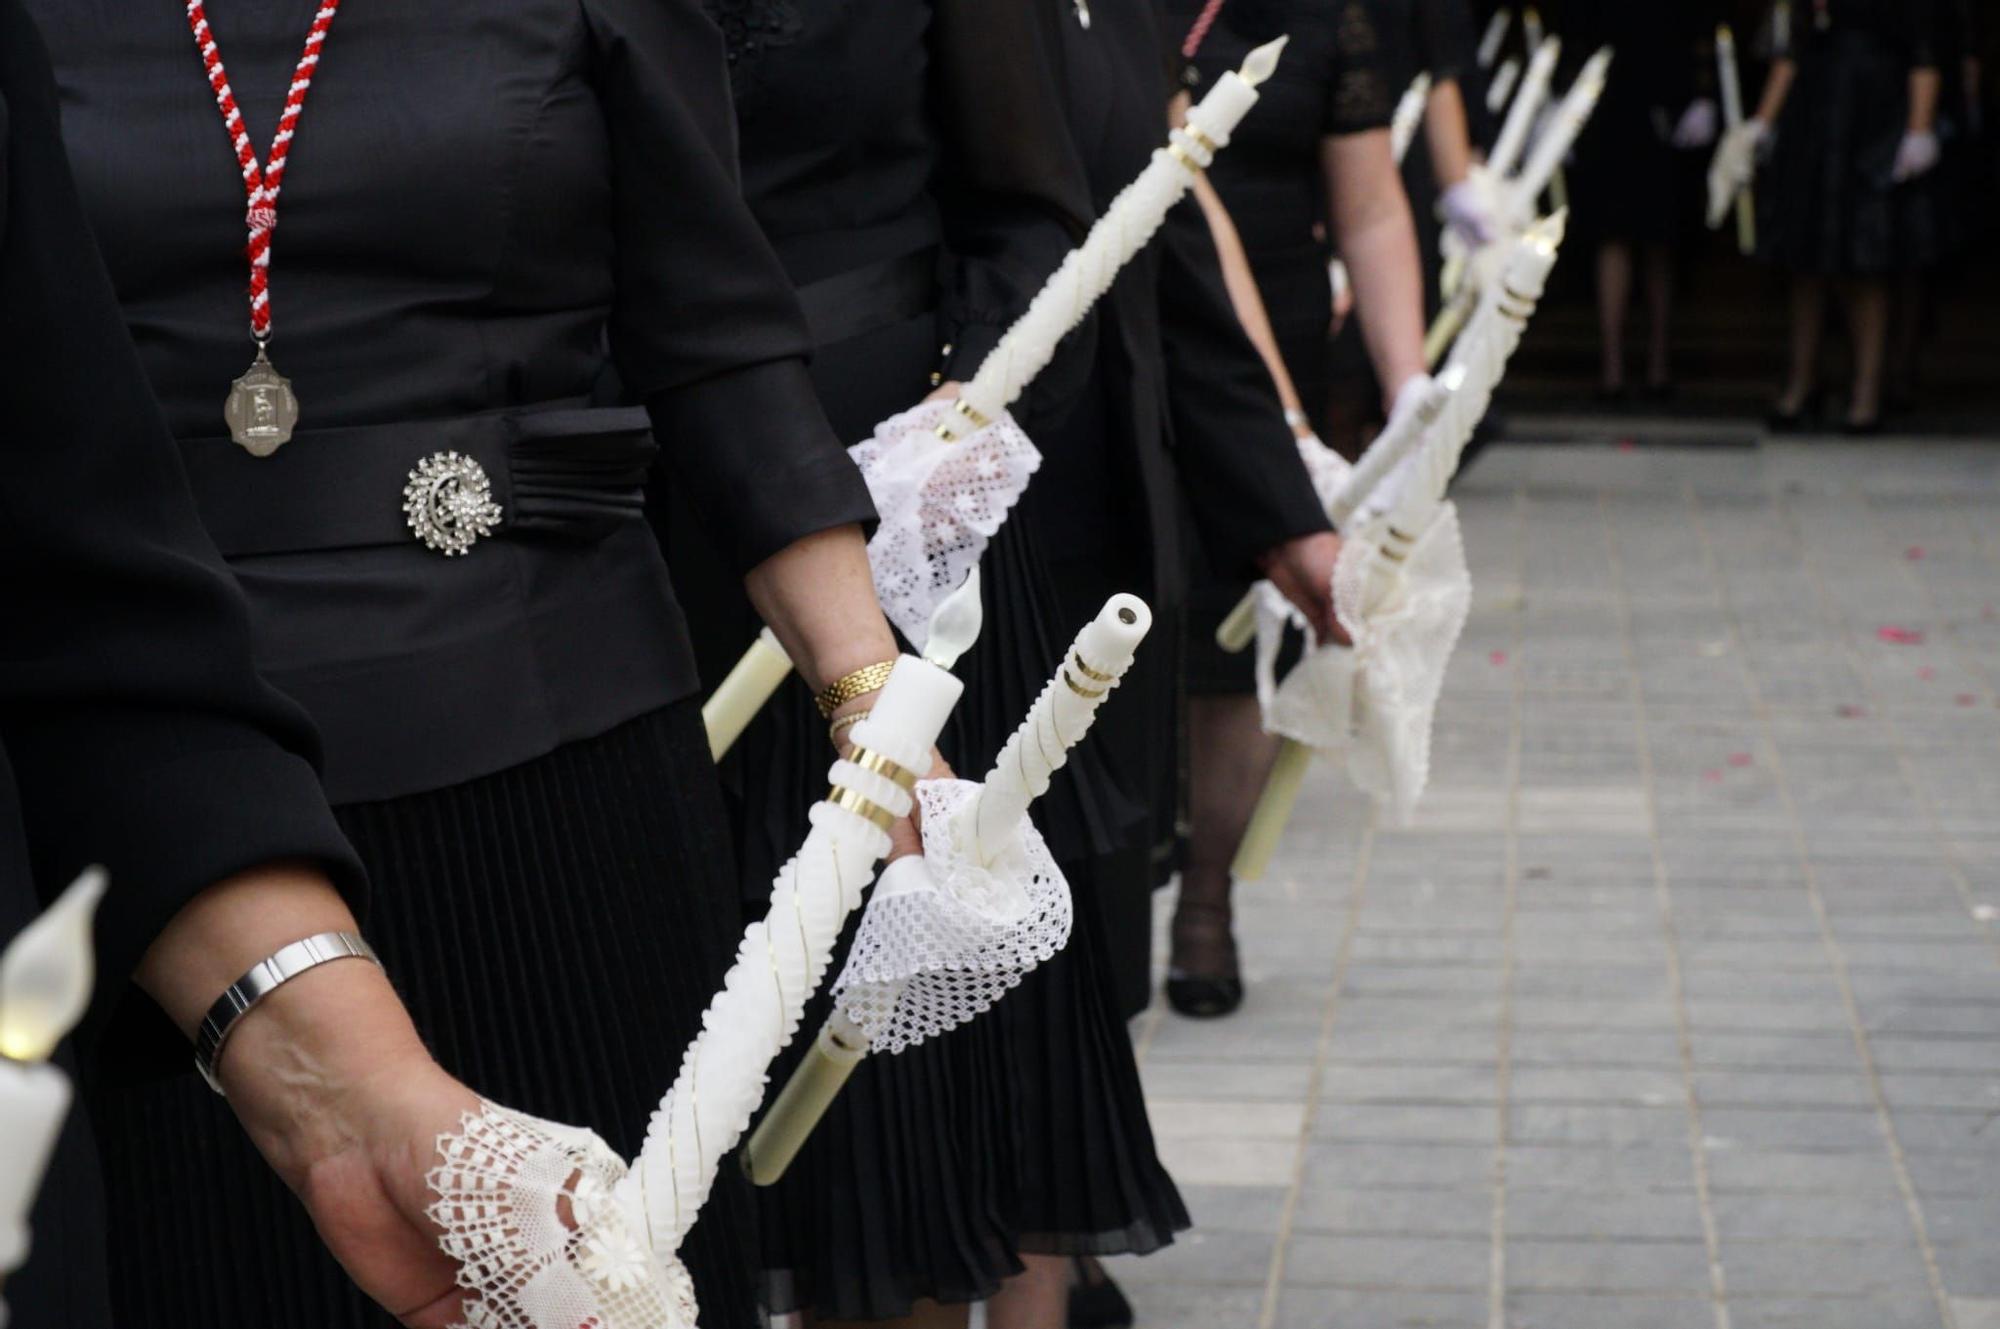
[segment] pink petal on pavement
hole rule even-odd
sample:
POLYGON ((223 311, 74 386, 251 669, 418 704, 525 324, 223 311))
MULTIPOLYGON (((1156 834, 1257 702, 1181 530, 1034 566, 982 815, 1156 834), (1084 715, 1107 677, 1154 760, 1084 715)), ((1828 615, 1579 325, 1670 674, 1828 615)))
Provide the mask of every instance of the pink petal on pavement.
POLYGON ((1507 651, 1495 649, 1489 653, 1489 662, 1495 666, 1504 666, 1508 660, 1507 651))
POLYGON ((1918 561, 1924 559, 1927 552, 1923 546, 1913 544, 1905 552, 1905 558, 1911 561, 1918 561))
POLYGON ((1710 783, 1720 783, 1724 778, 1722 770, 1710 768, 1702 772, 1702 781, 1710 783))
POLYGON ((1924 666, 1917 669, 1918 676, 1921 680, 1928 681, 1935 679, 1936 671, 1934 667, 1928 666, 1924 666))
POLYGON ((1740 768, 1747 767, 1753 764, 1752 754, 1745 752, 1736 752, 1729 754, 1727 761, 1730 766, 1740 768))
POLYGON ((1888 644, 1911 645, 1923 644, 1924 634, 1921 630, 1892 626, 1878 627, 1877 635, 1880 640, 1888 644))
POLYGON ((1836 708, 1836 714, 1843 718, 1858 718, 1866 715, 1866 709, 1853 703, 1843 703, 1836 708))
POLYGON ((1975 705, 1977 701, 1975 694, 1965 693, 1958 693, 1955 698, 1956 704, 1962 707, 1969 707, 1975 705))

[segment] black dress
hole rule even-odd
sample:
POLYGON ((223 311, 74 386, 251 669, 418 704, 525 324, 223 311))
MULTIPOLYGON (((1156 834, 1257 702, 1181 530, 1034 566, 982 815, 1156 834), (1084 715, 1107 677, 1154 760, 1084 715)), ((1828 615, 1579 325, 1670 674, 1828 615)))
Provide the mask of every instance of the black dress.
POLYGON ((1671 138, 1685 110, 1697 96, 1715 96, 1712 38, 1722 7, 1711 0, 1685 0, 1669 5, 1634 4, 1619 0, 1562 0, 1553 13, 1554 28, 1565 44, 1555 86, 1559 93, 1597 49, 1609 45, 1616 51, 1612 72, 1596 110, 1576 142, 1571 202, 1575 234, 1583 245, 1619 241, 1663 245, 1675 241, 1699 192, 1707 155, 1676 150, 1671 138))
POLYGON ((1770 164, 1759 179, 1760 234, 1766 255, 1788 271, 1818 275, 1876 277, 1933 267, 1941 256, 1942 234, 1936 174, 1896 185, 1890 175, 1907 122, 1909 77, 1914 69, 1937 67, 1937 0, 1809 0, 1794 6, 1789 55, 1797 64, 1796 78, 1778 122, 1770 164))
MULTIPOLYGON (((1316 429, 1325 432, 1331 368, 1326 185, 1320 153, 1324 137, 1382 130, 1390 123, 1399 89, 1392 89, 1394 47, 1377 26, 1378 13, 1364 0, 1234 0, 1224 5, 1185 74, 1196 98, 1223 72, 1237 68, 1250 50, 1284 33, 1291 39, 1276 71, 1211 172, 1214 185, 1238 227, 1285 366, 1316 429)), ((1227 654, 1214 644, 1214 630, 1247 588, 1244 579, 1217 567, 1196 562, 1188 628, 1188 687, 1192 693, 1243 694, 1253 690, 1251 654, 1227 654)), ((1162 10, 1170 36, 1186 32, 1200 9, 1189 0, 1165 0, 1162 10)))
MULTIPOLYGON (((10 938, 87 862, 107 864, 112 888, 95 926, 98 990, 77 1042, 84 1073, 142 1062, 185 1066, 187 1044, 129 984, 129 975, 163 923, 212 882, 275 859, 318 860, 359 908, 362 878, 317 785, 315 738, 303 715, 252 672, 247 609, 201 525, 83 217, 62 148, 54 87, 42 42, 17 0, 0 0, 0 358, 9 368, 0 378, 0 609, 9 627, 0 637, 0 938, 10 938)), ((108 1329, 102 1194, 84 1113, 72 1112, 30 1221, 35 1244, 28 1265, 8 1278, 5 1294, 16 1325, 108 1329)))
MULTIPOLYGON (((512 1107, 593 1127, 629 1156, 728 962, 739 922, 723 817, 694 702, 692 652, 639 496, 656 448, 740 569, 807 533, 869 516, 865 490, 819 411, 802 360, 808 338, 784 273, 740 201, 720 35, 690 0, 448 0, 342 9, 327 42, 291 158, 274 252, 275 361, 296 383, 304 427, 277 455, 259 461, 219 438, 222 394, 246 363, 242 185, 181 10, 109 0, 35 0, 56 58, 71 156, 146 368, 189 463, 203 517, 249 595, 258 661, 321 722, 331 796, 376 885, 369 929, 427 1041, 447 1068, 512 1107), (481 463, 505 512, 498 532, 450 560, 417 543, 402 522, 403 477, 415 461, 444 450, 481 463)), ((321 1251, 297 1206, 249 1151, 223 1103, 185 1076, 171 1084, 105 1089, 91 1104, 112 1151, 113 1293, 122 1325, 382 1324, 321 1251), (209 1258, 219 1231, 231 1233, 228 1269, 209 1258)), ((213 0, 208 13, 253 137, 271 130, 314 8, 313 0, 213 0)), ((709 1325, 756 1324, 745 1192, 723 1184, 687 1250, 709 1325)))
MULTIPOLYGON (((1081 409, 1046 441, 1046 473, 1024 502, 1023 513, 1042 534, 1059 584, 1079 615, 1117 589, 1143 590, 1152 602, 1156 623, 1117 701, 1098 718, 1113 774, 1150 813, 1142 862, 1102 864, 1093 894, 1109 946, 1120 1009, 1133 1014, 1150 999, 1150 890, 1172 870, 1181 777, 1182 630, 1189 594, 1186 562, 1193 547, 1233 577, 1251 577, 1257 555, 1283 541, 1327 527, 1301 469, 1270 378, 1230 304, 1211 232, 1191 199, 1172 211, 1157 238, 1119 275, 1101 308, 1092 392, 1081 409)), ((1100 209, 1140 172, 1162 140, 1170 86, 1159 22, 1147 0, 1100 0, 1086 28, 1069 3, 1045 0, 1062 18, 1062 62, 1070 128, 1100 209)))
MULTIPOLYGON (((1329 382, 1327 350, 1331 313, 1325 177, 1320 155, 1323 138, 1387 128, 1401 89, 1392 87, 1389 62, 1394 49, 1378 28, 1377 15, 1367 0, 1229 0, 1188 66, 1189 87, 1197 99, 1223 72, 1237 68, 1251 49, 1282 34, 1291 37, 1277 70, 1210 174, 1239 231, 1286 366, 1310 415, 1322 424, 1329 382)), ((1190 0, 1166 0, 1163 11, 1170 37, 1186 32, 1201 8, 1190 0)))

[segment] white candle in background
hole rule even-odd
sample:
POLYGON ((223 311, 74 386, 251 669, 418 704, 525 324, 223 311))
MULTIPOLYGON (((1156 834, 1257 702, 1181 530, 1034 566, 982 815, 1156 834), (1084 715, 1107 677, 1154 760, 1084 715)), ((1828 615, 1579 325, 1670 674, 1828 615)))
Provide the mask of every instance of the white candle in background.
POLYGON ((1488 159, 1487 170, 1497 180, 1504 179, 1516 166, 1526 146, 1536 116, 1546 102, 1550 85, 1562 49, 1560 37, 1543 41, 1535 50, 1519 92, 1515 97, 1500 134, 1488 159))
POLYGON ((1433 81, 1429 72, 1419 72, 1399 101, 1392 122, 1392 154, 1399 165, 1404 161, 1417 133, 1423 122, 1433 81))
POLYGON ((1533 215, 1534 203, 1547 187, 1594 111, 1605 85, 1613 54, 1610 46, 1597 51, 1587 62, 1555 111, 1542 137, 1536 144, 1514 188, 1523 215, 1533 215))
POLYGON ((1481 69, 1491 69, 1498 57, 1512 18, 1511 10, 1502 7, 1493 14, 1482 36, 1477 52, 1477 63, 1481 69))

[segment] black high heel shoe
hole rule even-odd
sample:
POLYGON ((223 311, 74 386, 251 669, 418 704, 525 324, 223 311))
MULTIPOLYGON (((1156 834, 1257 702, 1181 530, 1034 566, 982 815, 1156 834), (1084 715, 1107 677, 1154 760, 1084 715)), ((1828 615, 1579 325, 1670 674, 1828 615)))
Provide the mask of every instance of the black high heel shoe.
POLYGON ((1792 434, 1806 432, 1817 426, 1821 413, 1822 393, 1816 390, 1806 396, 1798 410, 1788 413, 1774 404, 1764 418, 1768 432, 1775 434, 1792 434))
POLYGON ((1165 986, 1166 995, 1170 1006, 1180 1015, 1202 1019, 1218 1018, 1232 1013, 1241 1006, 1245 993, 1241 977, 1213 977, 1193 975, 1177 970, 1170 970, 1165 986))
POLYGON ((1130 1329, 1135 1319, 1133 1307, 1099 1262, 1089 1257, 1079 1257, 1073 1261, 1073 1279, 1069 1290, 1067 1323, 1068 1329, 1130 1329))
MULTIPOLYGON (((1169 1005, 1180 1014, 1194 1018, 1216 1018, 1230 1014, 1242 1004, 1245 989, 1239 973, 1207 975, 1194 973, 1179 965, 1171 964, 1164 988, 1169 1005)), ((1184 900, 1177 904, 1175 950, 1180 951, 1178 932, 1182 914, 1206 913, 1218 920, 1221 936, 1227 944, 1226 964, 1232 972, 1237 967, 1230 906, 1184 900)))

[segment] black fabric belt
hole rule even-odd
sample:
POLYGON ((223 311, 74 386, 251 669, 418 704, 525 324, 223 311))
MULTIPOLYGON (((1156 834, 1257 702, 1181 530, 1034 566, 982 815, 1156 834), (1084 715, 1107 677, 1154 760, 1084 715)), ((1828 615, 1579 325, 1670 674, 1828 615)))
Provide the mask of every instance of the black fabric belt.
POLYGON ((937 307, 939 288, 939 251, 933 247, 845 272, 800 287, 797 291, 815 346, 828 346, 929 313, 937 307))
POLYGON ((191 483, 207 527, 224 555, 241 556, 403 544, 417 540, 404 511, 405 488, 421 461, 453 452, 482 468, 503 515, 493 534, 598 541, 620 524, 643 516, 645 480, 657 451, 645 409, 560 403, 444 419, 301 431, 270 457, 255 458, 227 437, 196 439, 182 444, 191 483))

